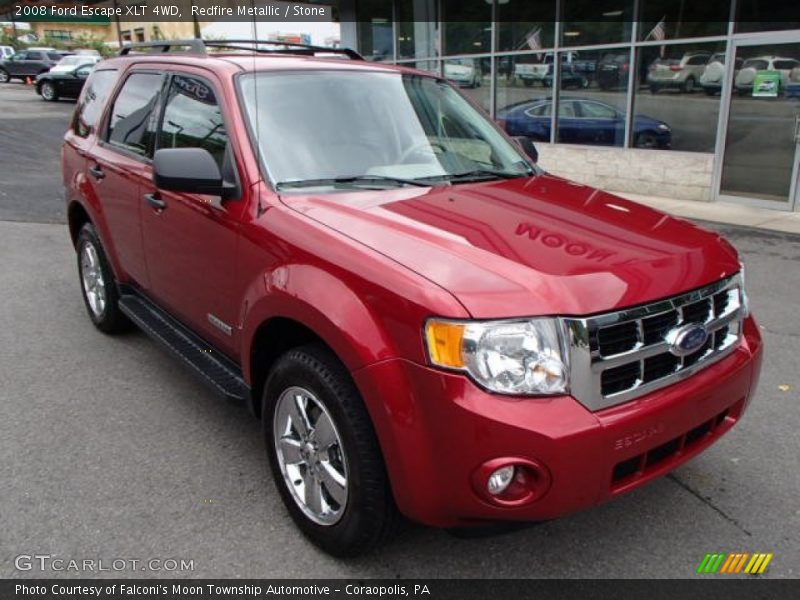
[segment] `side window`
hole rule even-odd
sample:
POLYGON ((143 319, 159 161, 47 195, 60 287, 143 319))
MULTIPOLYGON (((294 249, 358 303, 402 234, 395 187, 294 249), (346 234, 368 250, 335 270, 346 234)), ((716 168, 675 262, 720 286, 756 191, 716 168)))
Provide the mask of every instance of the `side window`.
POLYGON ((158 148, 179 148, 190 147, 203 148, 210 152, 222 170, 224 162, 228 138, 223 122, 221 111, 213 90, 206 82, 201 79, 185 75, 175 75, 172 79, 166 101, 162 123, 158 139, 158 148))
POLYGON ((617 117, 615 110, 611 107, 595 102, 582 102, 580 108, 584 118, 605 119, 613 119, 617 117))
POLYGON ((87 81, 83 94, 76 110, 73 125, 73 130, 78 136, 87 137, 94 129, 102 113, 108 97, 117 79, 117 70, 101 70, 93 73, 87 81))
POLYGON ((163 78, 161 74, 151 73, 134 73, 127 78, 114 102, 108 125, 107 140, 113 146, 144 156, 148 156, 152 148, 155 115, 163 78))
POLYGON ((28 51, 26 56, 26 60, 44 60, 44 53, 36 51, 28 51))
POLYGON ((575 118, 576 116, 574 103, 570 101, 566 102, 562 101, 559 106, 559 117, 564 118, 575 118))
POLYGON ((47 56, 50 60, 54 61, 58 61, 60 60, 65 56, 57 53, 48 53, 47 56))

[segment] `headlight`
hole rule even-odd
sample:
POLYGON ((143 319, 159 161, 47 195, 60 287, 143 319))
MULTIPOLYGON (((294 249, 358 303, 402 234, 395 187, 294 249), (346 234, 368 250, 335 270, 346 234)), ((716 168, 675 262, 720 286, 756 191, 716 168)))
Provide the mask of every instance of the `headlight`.
POLYGON ((451 321, 432 319, 426 323, 425 334, 429 356, 432 363, 437 366, 466 372, 481 386, 493 392, 514 395, 533 395, 566 393, 568 389, 568 364, 562 347, 559 322, 549 317, 525 320, 477 322, 451 321))
POLYGON ((666 131, 668 131, 670 130, 669 126, 664 123, 662 123, 658 125, 658 129, 666 131))

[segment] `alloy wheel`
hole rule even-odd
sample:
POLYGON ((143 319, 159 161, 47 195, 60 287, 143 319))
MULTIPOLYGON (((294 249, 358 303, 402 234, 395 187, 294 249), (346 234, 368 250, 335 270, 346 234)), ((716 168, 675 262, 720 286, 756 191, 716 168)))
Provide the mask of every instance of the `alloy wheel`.
POLYGON ((348 472, 346 456, 341 437, 329 412, 322 402, 309 390, 294 386, 286 389, 278 399, 274 414, 273 431, 273 441, 283 478, 296 504, 308 518, 318 524, 329 526, 336 524, 343 516, 348 501, 348 472))
POLYGON ((55 99, 55 90, 50 82, 44 82, 41 87, 41 94, 44 99, 48 101, 51 101, 55 99))
POLYGON ((5 70, 1 69, 0 70, 0 83, 6 83, 10 80, 10 76, 9 75, 5 70))
POLYGON ((81 277, 84 294, 91 310, 95 317, 101 317, 104 313, 106 305, 106 295, 105 282, 99 257, 97 250, 91 242, 85 242, 81 249, 81 277))

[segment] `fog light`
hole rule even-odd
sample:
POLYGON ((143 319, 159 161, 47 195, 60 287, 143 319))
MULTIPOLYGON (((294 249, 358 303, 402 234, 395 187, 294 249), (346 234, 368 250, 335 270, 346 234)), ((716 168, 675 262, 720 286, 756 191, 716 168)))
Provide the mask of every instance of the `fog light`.
POLYGON ((498 495, 505 491, 513 480, 515 472, 515 467, 512 465, 508 465, 495 470, 490 476, 487 482, 487 489, 490 494, 494 495, 498 495))

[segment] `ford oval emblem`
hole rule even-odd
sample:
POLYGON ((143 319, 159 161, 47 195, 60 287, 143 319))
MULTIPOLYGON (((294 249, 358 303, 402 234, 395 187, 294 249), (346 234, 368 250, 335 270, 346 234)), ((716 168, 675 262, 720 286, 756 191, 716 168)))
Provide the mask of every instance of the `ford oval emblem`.
POLYGON ((671 331, 666 335, 665 339, 669 346, 669 349, 672 354, 678 356, 685 356, 693 353, 699 350, 706 342, 709 335, 704 325, 696 323, 691 323, 682 326, 671 331))

